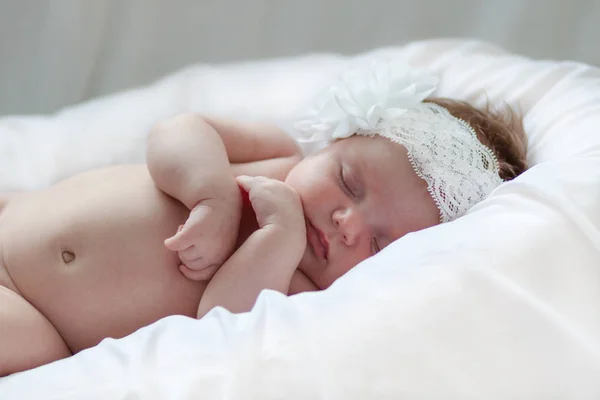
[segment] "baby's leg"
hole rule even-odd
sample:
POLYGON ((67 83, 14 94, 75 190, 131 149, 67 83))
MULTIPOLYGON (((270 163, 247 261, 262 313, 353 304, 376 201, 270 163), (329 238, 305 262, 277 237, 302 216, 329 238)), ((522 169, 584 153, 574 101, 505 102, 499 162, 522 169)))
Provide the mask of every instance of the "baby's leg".
MULTIPOLYGON (((71 355, 70 351, 59 334, 51 323, 34 307, 20 295, 3 263, 2 244, 0 238, 0 377, 13 373, 33 368, 71 355)), ((1 193, 0 198, 0 217, 9 200, 14 197, 16 193, 1 193)))
POLYGON ((33 368, 72 355, 61 337, 51 323, 35 308, 21 296, 4 286, 0 285, 0 377, 13 373, 33 368))

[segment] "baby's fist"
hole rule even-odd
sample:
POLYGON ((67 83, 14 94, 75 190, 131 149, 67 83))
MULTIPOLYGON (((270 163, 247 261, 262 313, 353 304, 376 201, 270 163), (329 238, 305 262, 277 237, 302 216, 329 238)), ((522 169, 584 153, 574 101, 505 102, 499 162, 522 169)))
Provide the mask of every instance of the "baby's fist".
POLYGON ((304 215, 301 201, 299 196, 295 190, 285 183, 277 180, 263 177, 238 176, 237 181, 244 190, 248 193, 249 199, 254 210, 259 227, 263 228, 269 225, 277 225, 283 227, 297 229, 305 229, 304 215))
POLYGON ((193 280, 209 280, 232 253, 236 244, 241 210, 241 199, 233 199, 229 202, 225 200, 209 199, 201 202, 194 207, 184 225, 180 227, 174 236, 165 240, 165 245, 169 250, 177 252, 181 262, 180 269, 185 276, 193 280))

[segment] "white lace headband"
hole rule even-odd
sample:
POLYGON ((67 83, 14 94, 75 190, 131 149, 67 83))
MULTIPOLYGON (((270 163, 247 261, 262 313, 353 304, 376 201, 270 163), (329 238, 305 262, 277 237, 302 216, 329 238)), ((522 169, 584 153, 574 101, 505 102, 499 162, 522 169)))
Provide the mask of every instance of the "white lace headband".
POLYGON ((444 108, 435 104, 422 102, 437 88, 438 80, 400 62, 376 62, 368 66, 347 71, 326 90, 315 98, 314 105, 304 118, 296 123, 296 127, 306 136, 302 141, 329 141, 349 137, 355 134, 368 136, 377 134, 403 145, 407 150, 410 161, 416 173, 427 183, 429 192, 439 209, 441 222, 451 221, 463 215, 474 205, 486 198, 502 181, 499 175, 498 162, 492 151, 479 141, 474 130, 464 121, 453 116, 444 108))

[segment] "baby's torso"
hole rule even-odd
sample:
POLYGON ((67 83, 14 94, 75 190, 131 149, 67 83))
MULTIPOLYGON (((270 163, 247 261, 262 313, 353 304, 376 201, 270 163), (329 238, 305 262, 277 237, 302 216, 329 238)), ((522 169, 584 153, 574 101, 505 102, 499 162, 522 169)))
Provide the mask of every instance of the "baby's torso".
POLYGON ((122 337, 165 316, 177 314, 194 317, 206 283, 188 280, 179 272, 177 255, 165 249, 163 241, 176 232, 177 227, 185 221, 189 211, 179 202, 165 195, 156 188, 145 166, 121 166, 84 173, 45 190, 22 195, 11 200, 0 216, 0 251, 4 264, 21 295, 43 313, 57 329, 73 352, 98 344, 104 337, 122 337))

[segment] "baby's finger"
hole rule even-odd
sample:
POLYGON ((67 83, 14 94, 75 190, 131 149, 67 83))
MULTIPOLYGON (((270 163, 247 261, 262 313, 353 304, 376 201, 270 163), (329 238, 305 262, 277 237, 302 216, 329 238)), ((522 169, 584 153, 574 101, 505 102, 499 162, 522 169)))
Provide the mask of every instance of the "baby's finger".
POLYGON ((185 263, 200 258, 202 255, 200 251, 196 245, 192 245, 182 250, 179 250, 178 253, 180 260, 185 263))
POLYGON ((201 281, 210 280, 219 268, 219 264, 213 264, 209 266, 197 269, 194 264, 189 265, 182 264, 179 268, 183 275, 192 280, 201 281))
POLYGON ((237 177, 236 176, 236 180, 239 185, 247 192, 249 192, 253 182, 254 178, 246 175, 241 175, 237 177))
POLYGON ((167 249, 171 251, 179 251, 181 246, 181 241, 180 236, 179 234, 175 234, 175 235, 171 237, 164 240, 164 244, 167 249))
POLYGON ((173 236, 164 240, 164 244, 166 248, 172 251, 180 251, 185 249, 190 246, 190 245, 186 239, 186 236, 183 231, 183 224, 178 227, 177 233, 173 236))

